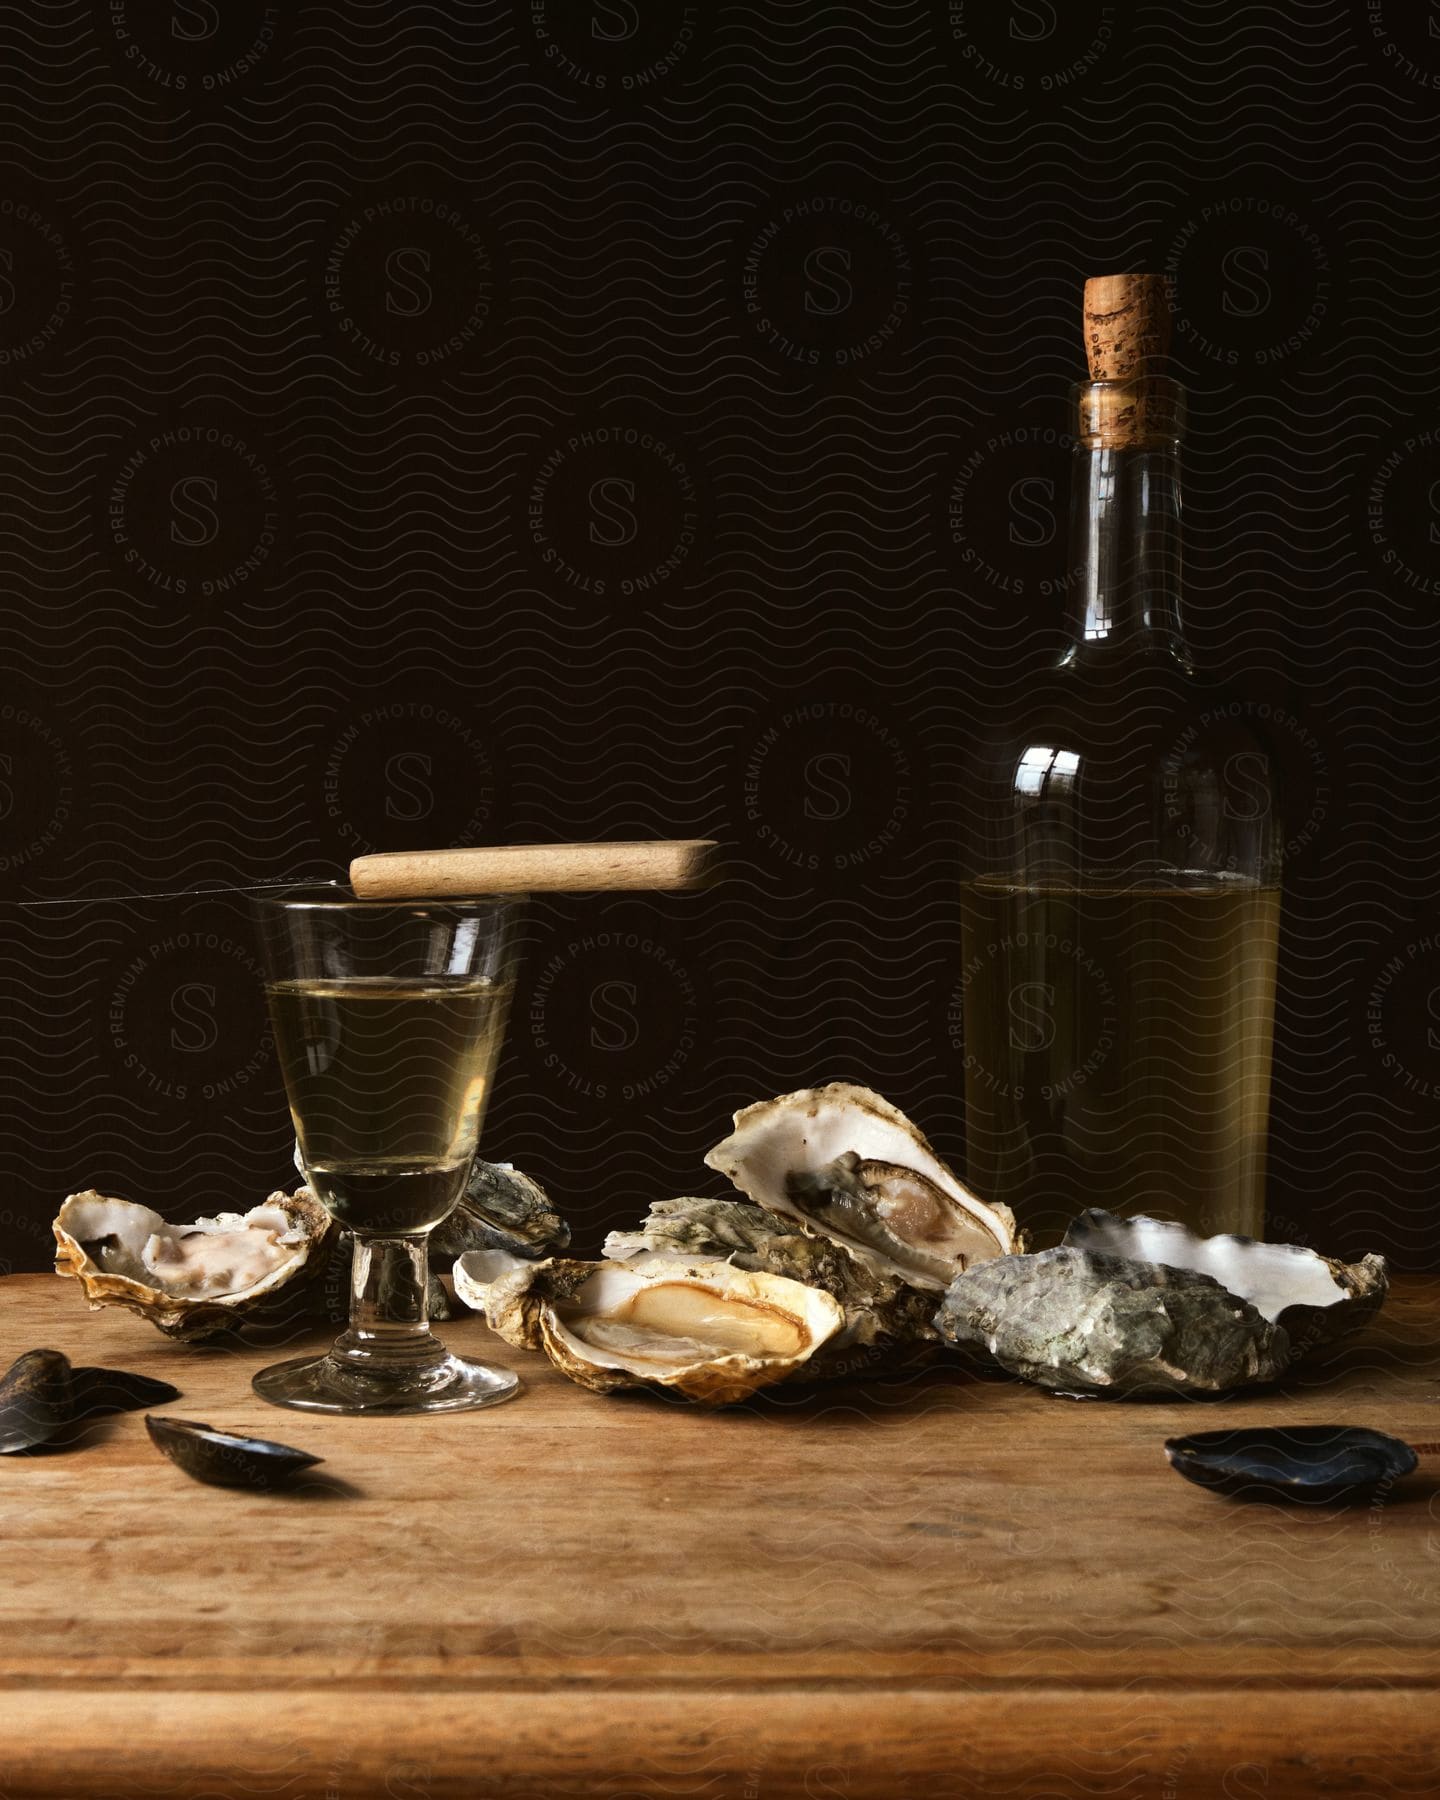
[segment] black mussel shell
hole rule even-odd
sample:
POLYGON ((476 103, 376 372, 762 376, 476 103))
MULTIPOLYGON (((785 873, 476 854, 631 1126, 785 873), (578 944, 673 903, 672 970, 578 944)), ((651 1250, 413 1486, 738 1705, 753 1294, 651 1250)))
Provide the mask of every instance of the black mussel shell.
POLYGON ((0 1381, 0 1455, 27 1450, 45 1443, 71 1421, 74 1415, 74 1384, 70 1362, 63 1353, 43 1348, 27 1351, 17 1358, 0 1381))
POLYGON ((180 1390, 166 1382, 126 1371, 101 1367, 84 1366, 72 1369, 74 1396, 73 1417, 80 1419, 168 1404, 180 1397, 180 1390))
POLYGON ((277 1442, 225 1433, 207 1424, 175 1417, 146 1415, 146 1426, 153 1444, 188 1475, 197 1480, 216 1485, 264 1490, 282 1486, 301 1470, 323 1461, 320 1457, 277 1442))
POLYGON ((1252 1427, 1204 1432, 1166 1441, 1164 1449, 1172 1467, 1186 1479, 1224 1494, 1238 1496, 1273 1496, 1316 1504, 1363 1497, 1417 1469, 1416 1451, 1396 1438, 1366 1428, 1323 1425, 1276 1428, 1252 1427))

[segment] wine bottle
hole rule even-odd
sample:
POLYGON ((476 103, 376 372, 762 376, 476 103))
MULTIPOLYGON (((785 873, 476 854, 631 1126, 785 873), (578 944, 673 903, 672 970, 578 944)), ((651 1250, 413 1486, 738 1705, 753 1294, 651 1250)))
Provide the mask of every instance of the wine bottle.
POLYGON ((1084 316, 1090 380, 1078 386, 1069 631, 1065 652, 1028 695, 1016 728, 984 746, 968 790, 972 813, 963 901, 963 1010, 968 1179, 980 1194, 1010 1205, 1037 1244, 1052 1243, 1087 1205, 1177 1218, 1196 1229, 1261 1235, 1280 891, 1280 823, 1271 762, 1223 695, 1196 675, 1181 614, 1180 457, 1185 393, 1165 371, 1170 319, 1163 277, 1114 275, 1086 282, 1084 316))

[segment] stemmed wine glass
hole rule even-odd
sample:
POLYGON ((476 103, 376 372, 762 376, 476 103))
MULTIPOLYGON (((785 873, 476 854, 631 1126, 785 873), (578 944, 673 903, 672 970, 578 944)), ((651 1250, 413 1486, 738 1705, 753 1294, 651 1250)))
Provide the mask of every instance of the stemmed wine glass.
POLYGON ((325 1356, 298 1358, 268 1367, 253 1379, 256 1393, 278 1405, 323 1412, 396 1414, 472 1409, 503 1402, 520 1387, 515 1373, 454 1356, 431 1332, 427 1317, 428 1233, 452 1212, 467 1185, 505 1024, 512 983, 518 897, 406 902, 358 900, 334 887, 268 894, 253 901, 278 1052, 308 1186, 354 1238, 349 1325, 325 1356))

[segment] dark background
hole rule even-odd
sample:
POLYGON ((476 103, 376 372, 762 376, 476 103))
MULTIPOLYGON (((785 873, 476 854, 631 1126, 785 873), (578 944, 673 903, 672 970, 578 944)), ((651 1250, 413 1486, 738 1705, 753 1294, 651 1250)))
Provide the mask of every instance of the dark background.
MULTIPOLYGON (((1059 642, 1069 383, 1083 372, 1077 301, 1086 273, 1152 267, 1173 277, 1179 368, 1192 389, 1187 590, 1196 652, 1267 725, 1290 795, 1272 1159, 1271 1232, 1339 1252, 1380 1247, 1410 1267, 1437 1262, 1440 1028, 1434 680, 1440 660, 1440 463, 1435 436, 1440 9, 1417 0, 1130 7, 1089 0, 900 0, 872 6, 541 0, 421 7, 62 0, 6 8, 1 51, 10 172, 0 210, 0 447, 6 487, 0 870, 9 899, 332 871, 366 848, 572 837, 714 835, 731 847, 731 878, 707 894, 538 905, 486 1147, 547 1183, 586 1247, 659 1195, 719 1188, 700 1160, 742 1102, 838 1075, 880 1087, 958 1160, 963 1151, 957 880, 962 758, 1059 642)), ((43 1267, 59 1198, 92 1183, 183 1215, 251 1203, 288 1177, 289 1139, 244 907, 214 901, 5 911, 1 1259, 43 1267)))

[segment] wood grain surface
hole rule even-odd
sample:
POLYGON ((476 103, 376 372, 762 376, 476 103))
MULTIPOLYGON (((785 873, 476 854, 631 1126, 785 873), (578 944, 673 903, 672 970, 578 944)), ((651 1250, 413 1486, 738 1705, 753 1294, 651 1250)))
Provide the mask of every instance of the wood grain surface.
POLYGON ((1440 1281, 1406 1281, 1371 1331, 1279 1394, 1205 1405, 1073 1403, 944 1367, 898 1382, 777 1391, 719 1416, 645 1397, 586 1394, 469 1319, 443 1328, 455 1346, 520 1368, 527 1388, 510 1406, 455 1418, 346 1420, 279 1412, 252 1396, 248 1377, 294 1343, 182 1349, 121 1312, 88 1315, 76 1289, 45 1275, 0 1282, 0 1358, 40 1345, 172 1380, 183 1394, 167 1411, 300 1444, 327 1458, 314 1483, 288 1495, 253 1495, 195 1485, 151 1448, 138 1413, 93 1421, 74 1445, 0 1460, 4 1489, 0 1653, 0 1795, 466 1799, 475 1795, 930 1800, 969 1795, 1044 1797, 1434 1795, 1440 1783, 1440 1455, 1378 1505, 1304 1510, 1227 1502, 1186 1485, 1166 1468, 1161 1441, 1181 1430, 1243 1422, 1362 1422, 1424 1444, 1440 1442, 1440 1281))

